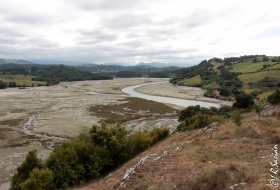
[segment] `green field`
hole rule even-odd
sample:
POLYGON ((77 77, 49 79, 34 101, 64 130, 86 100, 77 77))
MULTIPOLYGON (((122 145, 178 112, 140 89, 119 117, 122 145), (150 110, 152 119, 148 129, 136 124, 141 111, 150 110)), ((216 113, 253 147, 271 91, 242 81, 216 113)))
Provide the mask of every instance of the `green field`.
POLYGON ((258 70, 262 68, 263 68, 264 63, 265 64, 270 64, 270 65, 274 63, 270 61, 265 62, 261 62, 255 63, 251 60, 250 61, 238 63, 232 65, 233 70, 231 71, 238 72, 243 72, 241 73, 249 72, 253 72, 258 70))
MULTIPOLYGON (((254 73, 244 74, 239 76, 239 79, 242 80, 244 85, 247 86, 248 86, 248 83, 253 82, 257 82, 265 78, 266 77, 276 78, 280 79, 280 71, 278 70, 271 70, 267 71, 268 70, 260 72, 254 73)), ((275 88, 269 88, 266 87, 262 88, 249 88, 243 89, 246 93, 250 93, 253 91, 263 91, 263 93, 258 95, 259 98, 266 98, 275 91, 275 88)))
POLYGON ((31 78, 35 76, 25 75, 27 76, 21 75, 0 75, 0 80, 8 84, 10 83, 8 82, 16 82, 17 85, 23 86, 25 84, 27 86, 32 86, 33 83, 35 87, 36 86, 39 84, 44 85, 46 84, 46 82, 36 81, 32 81, 31 78))
POLYGON ((280 64, 275 64, 277 65, 274 65, 268 68, 271 69, 280 69, 280 64))
POLYGON ((187 79, 183 79, 185 80, 178 81, 178 85, 192 86, 196 86, 200 85, 202 81, 200 76, 199 75, 195 75, 197 76, 187 79))
POLYGON ((256 82, 261 80, 266 77, 279 78, 280 78, 280 71, 278 70, 268 70, 270 71, 265 71, 254 73, 244 74, 239 76, 239 79, 243 81, 244 84, 248 84, 250 82, 256 82))

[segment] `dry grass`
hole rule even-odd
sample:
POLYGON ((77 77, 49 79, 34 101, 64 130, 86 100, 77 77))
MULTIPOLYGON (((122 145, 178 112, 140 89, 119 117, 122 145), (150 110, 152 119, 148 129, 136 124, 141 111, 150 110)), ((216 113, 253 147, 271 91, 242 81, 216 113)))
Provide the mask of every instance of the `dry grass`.
POLYGON ((213 134, 212 140, 209 138, 211 134, 195 130, 187 132, 173 134, 163 141, 157 144, 148 150, 142 153, 115 171, 106 176, 81 188, 82 190, 95 189, 157 189, 162 189, 167 190, 172 189, 193 190, 200 189, 204 190, 225 189, 232 185, 239 183, 246 183, 243 189, 248 189, 252 190, 261 189, 272 189, 269 185, 270 175, 269 171, 272 152, 271 148, 277 143, 280 144, 280 123, 275 116, 263 117, 262 121, 258 121, 255 113, 244 114, 243 125, 238 128, 230 121, 224 122, 213 134), (161 155, 165 150, 169 153, 157 160, 150 159, 135 169, 135 173, 130 176, 129 180, 122 180, 126 170, 134 165, 147 155, 156 154, 161 155))
POLYGON ((195 75, 197 76, 187 79, 186 79, 179 81, 178 82, 179 85, 192 86, 196 86, 201 84, 202 80, 200 76, 199 75, 195 75))

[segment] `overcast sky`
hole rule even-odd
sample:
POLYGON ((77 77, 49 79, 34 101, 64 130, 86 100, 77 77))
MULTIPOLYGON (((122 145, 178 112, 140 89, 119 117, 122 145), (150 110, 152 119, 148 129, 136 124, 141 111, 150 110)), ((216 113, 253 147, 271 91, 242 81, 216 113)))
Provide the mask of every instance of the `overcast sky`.
POLYGON ((226 0, 215 1, 207 0, 109 0, 0 0, 0 58, 9 59, 20 59, 61 60, 82 61, 100 63, 122 63, 135 64, 141 62, 160 62, 173 63, 196 64, 202 60, 214 57, 224 57, 254 54, 280 55, 280 0, 274 0, 239 0, 230 1, 226 0))

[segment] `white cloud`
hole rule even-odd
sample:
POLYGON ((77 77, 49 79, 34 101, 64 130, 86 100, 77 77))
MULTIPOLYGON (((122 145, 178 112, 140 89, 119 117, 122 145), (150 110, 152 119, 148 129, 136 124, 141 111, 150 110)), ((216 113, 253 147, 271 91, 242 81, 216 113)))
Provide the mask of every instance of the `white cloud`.
POLYGON ((47 0, 28 0, 24 1, 18 0, 0 0, 0 43, 1 47, 0 58, 33 59, 50 59, 95 62, 120 62, 134 64, 141 62, 177 62, 194 64, 205 58, 258 54, 277 55, 280 41, 279 33, 280 19, 279 4, 277 0, 257 0, 253 1, 247 0, 232 1, 180 0, 169 1, 165 0, 142 0, 138 1, 124 0, 113 1, 109 0, 47 0))

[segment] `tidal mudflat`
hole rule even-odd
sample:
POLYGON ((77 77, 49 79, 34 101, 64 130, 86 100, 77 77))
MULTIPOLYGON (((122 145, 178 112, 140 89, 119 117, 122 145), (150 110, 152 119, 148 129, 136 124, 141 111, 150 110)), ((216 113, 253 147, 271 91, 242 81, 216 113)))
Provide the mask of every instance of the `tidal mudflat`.
POLYGON ((40 157, 44 159, 55 145, 68 138, 72 138, 78 135, 82 127, 89 127, 104 120, 110 123, 118 122, 122 122, 125 126, 127 121, 129 131, 141 128, 152 128, 154 123, 157 127, 166 126, 172 129, 176 128, 177 122, 174 118, 178 117, 175 109, 159 103, 144 100, 139 104, 140 100, 136 98, 131 98, 123 93, 121 89, 128 86, 153 82, 163 82, 167 79, 151 79, 139 78, 137 79, 119 79, 100 81, 66 82, 54 86, 44 87, 36 87, 24 89, 12 88, 4 89, 0 91, 0 103, 1 107, 0 112, 0 186, 8 182, 15 169, 24 158, 26 153, 30 150, 37 149, 40 157), (162 106, 162 109, 153 109, 148 107, 151 106, 162 106), (171 121, 165 120, 157 120, 164 118, 171 118, 171 121), (130 117, 122 117, 127 114, 130 117), (99 108, 98 110, 93 108, 99 108))
POLYGON ((121 90, 126 87, 135 85, 162 82, 157 84, 149 85, 139 88, 140 92, 147 93, 153 89, 152 94, 190 99, 190 96, 194 96, 201 95, 200 89, 192 90, 183 89, 179 86, 173 86, 168 84, 168 79, 141 78, 127 79, 120 79, 100 81, 64 82, 54 86, 44 87, 36 87, 24 89, 12 88, 4 89, 0 91, 0 102, 1 106, 0 113, 0 183, 6 186, 15 169, 25 157, 25 154, 30 150, 37 149, 40 157, 44 159, 55 146, 66 139, 70 139, 76 137, 83 127, 89 127, 102 121, 112 124, 119 122, 126 126, 129 132, 141 129, 150 129, 154 127, 168 127, 172 132, 178 124, 177 119, 180 110, 173 106, 152 101, 131 97, 121 90), (170 95, 169 91, 173 91, 170 95), (184 92, 184 97, 181 96, 184 92))

